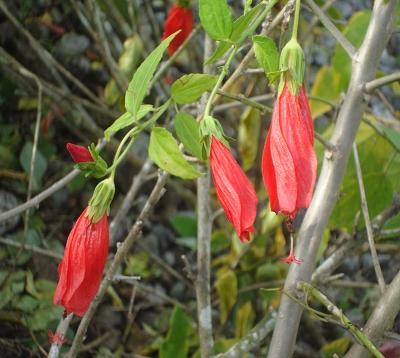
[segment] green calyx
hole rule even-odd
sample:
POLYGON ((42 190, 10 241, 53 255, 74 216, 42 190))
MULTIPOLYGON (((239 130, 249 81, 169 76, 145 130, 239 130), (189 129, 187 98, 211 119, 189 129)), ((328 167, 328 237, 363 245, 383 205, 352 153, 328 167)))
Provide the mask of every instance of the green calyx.
POLYGON ((200 123, 199 131, 200 137, 200 141, 203 145, 202 150, 202 159, 205 160, 209 157, 212 139, 212 136, 216 137, 219 140, 226 146, 229 148, 229 142, 234 141, 234 139, 224 134, 223 129, 219 121, 210 116, 205 116, 200 123))
POLYGON ((92 143, 90 147, 88 148, 91 155, 94 161, 92 162, 85 162, 79 163, 74 166, 75 169, 78 169, 84 172, 85 172, 85 176, 87 176, 91 175, 96 178, 100 178, 104 176, 106 174, 108 166, 106 162, 101 158, 99 154, 100 150, 96 150, 95 145, 92 143))
POLYGON ((190 4, 190 0, 176 0, 176 4, 180 7, 184 7, 185 11, 186 10, 189 8, 190 4))
POLYGON ((86 213, 86 217, 94 223, 98 222, 103 216, 105 212, 109 216, 110 209, 110 205, 114 196, 115 192, 115 186, 114 182, 112 178, 109 178, 102 181, 97 185, 95 189, 92 197, 89 201, 88 209, 86 213))
POLYGON ((281 80, 278 90, 278 96, 281 94, 285 83, 288 85, 289 90, 293 96, 296 96, 299 92, 301 86, 302 86, 304 78, 305 62, 305 56, 303 50, 299 44, 296 39, 292 38, 286 45, 282 50, 280 58, 280 62, 281 80))

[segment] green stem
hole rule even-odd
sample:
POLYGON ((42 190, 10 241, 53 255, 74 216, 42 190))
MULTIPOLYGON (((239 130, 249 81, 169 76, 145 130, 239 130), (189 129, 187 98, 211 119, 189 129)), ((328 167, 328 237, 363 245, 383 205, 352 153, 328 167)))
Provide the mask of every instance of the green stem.
POLYGON ((168 108, 173 101, 171 97, 166 103, 165 103, 158 109, 156 114, 143 124, 139 124, 130 130, 121 141, 121 142, 116 152, 112 166, 108 168, 107 173, 111 172, 110 177, 114 179, 116 169, 119 164, 123 159, 126 155, 136 139, 139 134, 145 129, 151 125, 153 125, 168 108), (130 137, 130 141, 122 153, 120 154, 123 147, 125 143, 130 137))
POLYGON ((233 59, 236 54, 238 48, 235 45, 225 65, 225 66, 222 67, 222 71, 219 77, 217 82, 212 91, 208 100, 204 113, 204 117, 210 116, 211 109, 212 103, 214 99, 218 92, 218 90, 224 78, 229 72, 228 68, 233 59))
POLYGON ((270 2, 263 1, 267 5, 266 7, 257 19, 252 23, 250 27, 246 29, 240 38, 240 39, 235 42, 235 43, 238 49, 242 44, 256 29, 259 25, 265 18, 267 14, 278 1, 279 0, 273 0, 270 2))
POLYGON ((209 116, 211 111, 212 103, 215 97, 216 96, 224 78, 229 72, 229 67, 237 51, 240 46, 247 38, 249 36, 254 32, 257 27, 263 20, 267 14, 271 9, 279 0, 273 0, 269 3, 263 2, 268 4, 260 15, 252 24, 249 28, 245 30, 240 39, 236 41, 233 45, 233 49, 224 67, 222 67, 222 71, 219 77, 217 82, 212 91, 209 98, 205 109, 203 118, 209 116))
POLYGON ((298 25, 299 21, 300 7, 301 0, 296 0, 296 4, 294 21, 292 35, 292 40, 296 40, 297 42, 298 25))
POLYGON ((370 351, 374 357, 381 358, 385 358, 374 345, 359 329, 359 328, 352 323, 342 312, 339 308, 334 305, 328 298, 308 283, 303 282, 299 282, 298 285, 304 290, 313 296, 317 300, 325 306, 333 314, 340 319, 341 323, 345 325, 348 329, 352 331, 357 338, 363 343, 364 347, 370 351))

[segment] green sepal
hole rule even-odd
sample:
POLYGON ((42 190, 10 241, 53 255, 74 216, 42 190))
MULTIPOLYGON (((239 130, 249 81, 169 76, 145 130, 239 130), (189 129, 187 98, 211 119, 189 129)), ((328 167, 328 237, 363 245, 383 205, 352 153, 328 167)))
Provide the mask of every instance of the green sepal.
POLYGON ((278 92, 278 96, 280 95, 283 89, 284 83, 288 85, 289 90, 293 96, 296 96, 299 92, 301 86, 302 86, 304 78, 305 62, 305 56, 303 50, 299 44, 296 39, 291 39, 282 50, 280 58, 280 70, 282 73, 281 82, 279 86, 278 92))
POLYGON ((230 142, 235 140, 225 134, 221 125, 219 121, 210 116, 206 116, 200 123, 199 131, 200 137, 200 143, 203 144, 202 149, 202 159, 205 160, 209 157, 212 139, 212 136, 216 137, 219 140, 228 148, 230 148, 229 143, 230 142))
POLYGON ((96 178, 100 178, 104 176, 107 172, 108 166, 104 159, 99 155, 100 149, 97 150, 93 142, 88 149, 94 161, 92 162, 84 162, 78 163, 73 167, 84 172, 86 177, 90 175, 96 178))
POLYGON ((89 220, 90 220, 94 223, 98 222, 102 218, 105 212, 109 216, 110 209, 110 205, 113 199, 115 192, 115 186, 113 178, 107 178, 98 184, 95 189, 92 197, 89 201, 88 208, 86 214, 89 220))

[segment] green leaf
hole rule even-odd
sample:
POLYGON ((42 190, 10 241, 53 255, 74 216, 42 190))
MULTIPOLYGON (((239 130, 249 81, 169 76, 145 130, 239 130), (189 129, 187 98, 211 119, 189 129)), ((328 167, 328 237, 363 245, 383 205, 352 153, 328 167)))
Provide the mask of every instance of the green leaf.
POLYGON ((395 131, 383 125, 381 125, 380 128, 382 129, 386 136, 395 147, 399 152, 400 150, 400 133, 397 131, 395 131))
POLYGON ((244 7, 244 12, 245 14, 250 6, 251 6, 252 0, 246 0, 245 9, 244 7))
MULTIPOLYGON (((118 61, 118 66, 125 75, 129 79, 133 77, 134 70, 137 66, 141 58, 141 54, 143 50, 143 43, 139 35, 135 33, 134 35, 124 41, 124 48, 122 53, 118 61)), ((122 95, 114 79, 112 77, 105 87, 104 92, 105 101, 107 105, 112 106, 115 104, 122 95)))
POLYGON ((278 70, 279 62, 279 56, 278 51, 274 42, 270 39, 264 36, 257 35, 253 37, 255 55, 260 65, 264 70, 270 82, 274 79, 274 75, 269 72, 274 72, 278 70))
POLYGON ((110 133, 112 132, 116 132, 125 127, 131 125, 135 123, 146 115, 152 110, 153 106, 151 105, 141 105, 136 115, 136 121, 134 116, 130 111, 126 112, 117 119, 115 120, 113 124, 104 131, 104 134, 107 140, 110 141, 110 133))
MULTIPOLYGON (((397 159, 398 155, 393 149, 392 144, 383 137, 370 126, 365 123, 361 123, 356 139, 365 190, 370 217, 373 218, 383 210, 392 200, 392 196, 393 190, 400 186, 398 163, 397 159)), ((330 227, 344 227, 349 231, 351 231, 356 213, 361 210, 361 202, 355 166, 353 156, 351 156, 346 171, 341 190, 342 195, 337 203, 330 220, 330 227)), ((361 228, 364 224, 364 220, 362 216, 360 226, 361 228)))
POLYGON ((190 323, 188 318, 186 315, 178 305, 175 305, 171 315, 170 323, 170 327, 165 340, 162 344, 160 348, 159 355, 160 358, 186 358, 188 353, 189 348, 187 339, 190 332, 190 323))
POLYGON ((229 40, 233 29, 233 23, 232 14, 225 0, 199 0, 199 14, 202 26, 209 36, 215 40, 229 40))
POLYGON ((216 252, 230 247, 231 246, 231 242, 226 235, 224 230, 214 230, 211 237, 211 252, 216 252))
POLYGON ((346 353, 348 347, 350 343, 350 336, 345 336, 347 337, 340 338, 323 346, 320 351, 320 352, 324 357, 329 358, 333 357, 334 355, 341 356, 346 353))
MULTIPOLYGON (((233 42, 239 40, 244 31, 247 29, 263 4, 259 3, 258 5, 254 7, 254 8, 238 18, 233 25, 233 30, 230 39, 233 42)), ((221 41, 216 50, 209 60, 206 61, 206 65, 210 64, 214 62, 220 58, 232 47, 232 43, 225 41, 221 41)))
POLYGON ((220 321, 223 326, 226 322, 231 310, 237 299, 237 288, 238 284, 236 275, 234 271, 229 269, 225 272, 218 278, 216 283, 216 287, 220 300, 219 306, 220 312, 220 321))
POLYGON ((204 74, 191 74, 183 76, 172 84, 171 89, 172 98, 176 103, 180 104, 184 104, 194 102, 200 98, 203 93, 211 89, 213 85, 217 82, 219 76, 212 76, 204 74))
POLYGON ((176 32, 164 40, 143 62, 139 67, 135 73, 128 87, 125 97, 125 105, 127 110, 135 117, 137 114, 141 105, 146 94, 147 89, 151 79, 161 59, 164 52, 170 43, 178 32, 176 32))
POLYGON ((182 236, 190 237, 191 236, 196 236, 197 234, 197 220, 191 216, 179 214, 181 215, 172 216, 169 220, 174 229, 182 236))
MULTIPOLYGON (((371 10, 366 10, 357 12, 352 16, 348 24, 343 31, 343 34, 350 43, 357 49, 362 45, 371 17, 371 10)), ((333 68, 336 74, 335 79, 338 92, 345 90, 350 82, 351 73, 352 73, 351 59, 345 50, 337 43, 332 61, 333 68)))
MULTIPOLYGON (((28 245, 35 246, 39 247, 41 242, 40 236, 39 235, 36 230, 30 229, 29 229, 27 233, 26 244, 28 245)), ((30 251, 24 251, 26 250, 22 251, 19 257, 17 264, 19 265, 23 265, 28 262, 31 258, 32 256, 32 252, 30 251)), ((17 242, 22 243, 24 238, 24 233, 23 231, 19 231, 13 238, 13 240, 17 242)), ((11 255, 14 257, 16 256, 19 250, 19 248, 9 246, 8 249, 11 255)))
POLYGON ((323 114, 332 109, 332 106, 328 102, 336 103, 339 99, 340 93, 336 84, 338 81, 338 75, 332 68, 327 66, 323 66, 318 72, 313 85, 310 92, 312 96, 309 101, 311 113, 313 118, 315 118, 323 114))
POLYGON ((150 138, 149 153, 150 157, 157 166, 173 175, 186 179, 194 179, 206 175, 195 170, 185 159, 180 151, 175 139, 173 137, 166 129, 154 127, 150 138))
POLYGON ((174 125, 176 133, 178 137, 188 151, 190 151, 196 158, 202 159, 202 146, 200 145, 199 124, 192 116, 183 112, 178 112, 175 117, 174 121, 174 125))
MULTIPOLYGON (((34 178, 38 183, 42 179, 47 169, 47 161, 41 152, 37 148, 35 158, 34 174, 34 178)), ((29 141, 25 143, 25 144, 21 152, 20 157, 20 161, 21 165, 26 173, 30 176, 30 164, 32 156, 33 143, 29 141)))
POLYGON ((249 333, 253 325, 255 318, 255 314, 252 306, 251 301, 248 300, 244 303, 240 304, 236 312, 235 322, 236 324, 236 329, 235 338, 240 338, 244 337, 248 333, 249 333))
POLYGON ((259 137, 261 122, 261 115, 259 110, 254 108, 255 107, 248 106, 241 116, 238 137, 238 147, 242 161, 242 167, 244 171, 249 170, 253 165, 257 155, 258 143, 255 139, 259 137))
POLYGON ((0 291, 0 308, 1 310, 5 306, 22 292, 24 288, 24 283, 22 282, 16 282, 8 284, 0 291))

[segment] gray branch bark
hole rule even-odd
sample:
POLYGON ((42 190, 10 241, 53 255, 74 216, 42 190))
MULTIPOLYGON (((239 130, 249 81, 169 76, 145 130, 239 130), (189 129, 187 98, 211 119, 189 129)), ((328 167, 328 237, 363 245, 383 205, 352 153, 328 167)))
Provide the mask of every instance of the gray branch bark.
MULTIPOLYGON (((374 79, 379 60, 392 32, 392 27, 395 11, 398 1, 394 0, 389 1, 377 0, 374 5, 370 22, 363 44, 353 57, 351 81, 342 108, 339 113, 336 126, 330 142, 337 148, 330 157, 325 157, 313 199, 304 219, 297 242, 296 257, 305 260, 300 266, 291 265, 284 289, 294 295, 297 283, 301 280, 310 282, 315 260, 325 227, 338 199, 341 185, 352 146, 354 140, 369 99, 363 91, 365 84, 374 79)), ((302 308, 284 296, 282 298, 268 357, 273 358, 290 358, 293 354, 302 308)))
MULTIPOLYGON (((199 164, 201 172, 206 172, 206 175, 197 179, 197 195, 198 217, 198 229, 197 236, 198 240, 197 257, 197 270, 195 284, 197 302, 198 328, 201 357, 212 357, 214 354, 214 345, 212 327, 211 302, 210 295, 210 273, 211 247, 212 222, 211 218, 210 177, 210 170, 203 164, 199 164)), ((215 47, 214 42, 207 34, 205 40, 205 51, 204 58, 206 59, 210 57, 214 51, 215 47)), ((212 74, 216 74, 215 66, 206 66, 203 73, 212 74)), ((209 94, 207 93, 202 96, 202 110, 204 110, 209 94)))

